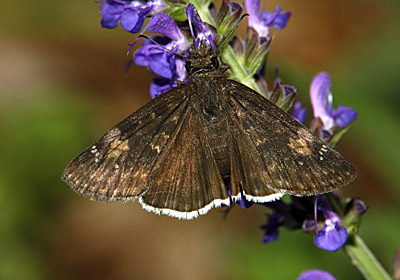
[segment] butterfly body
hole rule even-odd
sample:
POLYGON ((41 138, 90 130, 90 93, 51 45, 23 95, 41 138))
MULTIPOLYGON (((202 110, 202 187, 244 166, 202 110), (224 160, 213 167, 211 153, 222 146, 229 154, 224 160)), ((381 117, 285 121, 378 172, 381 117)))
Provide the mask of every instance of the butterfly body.
POLYGON ((355 178, 355 172, 351 164, 338 153, 326 145, 301 124, 268 100, 244 85, 226 78, 226 66, 220 66, 217 57, 207 45, 202 44, 197 51, 191 51, 186 61, 190 81, 166 92, 151 101, 109 131, 93 145, 75 158, 67 167, 62 177, 74 190, 95 200, 124 201, 138 199, 146 210, 185 219, 189 219, 208 212, 211 208, 226 205, 243 198, 256 202, 268 202, 279 198, 286 193, 299 196, 316 194, 331 191, 347 184, 355 178))
POLYGON ((228 176, 230 171, 229 168, 229 145, 231 136, 229 129, 229 123, 226 117, 226 112, 228 109, 226 107, 228 96, 229 83, 225 76, 215 71, 213 71, 199 77, 194 76, 184 87, 186 91, 191 93, 189 97, 188 104, 193 111, 202 119, 198 120, 205 125, 200 128, 203 133, 207 135, 209 147, 212 149, 212 154, 217 163, 220 172, 222 177, 228 176))

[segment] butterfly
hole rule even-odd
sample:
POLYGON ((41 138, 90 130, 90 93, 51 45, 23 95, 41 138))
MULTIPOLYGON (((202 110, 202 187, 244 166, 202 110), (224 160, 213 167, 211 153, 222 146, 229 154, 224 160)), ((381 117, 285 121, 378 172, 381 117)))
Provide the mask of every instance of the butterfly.
POLYGON ((94 200, 114 202, 124 202, 137 199, 145 210, 159 214, 164 214, 182 219, 191 219, 207 213, 212 207, 228 206, 241 199, 260 203, 276 200, 287 194, 298 196, 306 196, 329 192, 346 185, 355 179, 356 175, 354 168, 345 158, 314 135, 302 124, 258 93, 242 84, 226 77, 227 66, 221 65, 217 56, 210 46, 202 43, 196 50, 190 49, 185 64, 191 80, 168 91, 155 98, 108 131, 105 135, 75 158, 65 169, 62 178, 75 191, 94 200))

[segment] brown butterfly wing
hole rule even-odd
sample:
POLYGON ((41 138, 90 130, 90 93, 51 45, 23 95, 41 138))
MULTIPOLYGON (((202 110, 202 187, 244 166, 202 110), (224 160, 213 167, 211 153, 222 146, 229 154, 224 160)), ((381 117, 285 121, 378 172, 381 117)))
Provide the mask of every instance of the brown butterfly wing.
POLYGON ((189 110, 186 115, 179 130, 170 147, 162 156, 163 158, 155 165, 153 174, 156 175, 151 180, 154 182, 148 190, 139 200, 145 209, 159 214, 160 213, 184 219, 190 219, 199 215, 208 212, 211 208, 229 204, 228 194, 212 152, 207 135, 204 131, 205 126, 204 118, 194 110, 189 110))
POLYGON ((169 137, 179 130, 187 109, 187 99, 184 91, 174 89, 154 99, 114 127, 95 143, 75 158, 66 168, 61 178, 77 192, 96 200, 117 201, 123 201, 135 198, 145 192, 152 183, 149 177, 154 179, 153 168, 156 163, 160 161, 161 156, 168 147, 173 138, 169 137))
POLYGON ((276 200, 281 197, 284 193, 273 184, 272 184, 270 175, 261 156, 259 151, 246 131, 243 131, 244 127, 241 122, 234 113, 230 115, 230 130, 232 135, 230 161, 230 187, 232 192, 232 196, 237 198, 234 200, 241 199, 244 195, 247 200, 257 202, 264 202, 276 200))
POLYGON ((231 180, 236 194, 239 183, 250 200, 261 202, 273 200, 285 193, 301 196, 328 192, 343 186, 354 180, 356 174, 352 166, 345 158, 325 144, 300 123, 261 95, 239 83, 229 80, 231 88, 229 98, 229 111, 231 131, 234 136, 232 145, 233 149, 231 172, 231 180))

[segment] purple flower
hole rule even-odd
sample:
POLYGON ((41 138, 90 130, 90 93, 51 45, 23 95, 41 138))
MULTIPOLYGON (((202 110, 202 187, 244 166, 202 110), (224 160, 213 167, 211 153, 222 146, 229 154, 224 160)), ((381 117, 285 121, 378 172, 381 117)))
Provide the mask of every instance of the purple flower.
POLYGON ((289 12, 281 12, 281 7, 276 7, 274 13, 265 12, 264 8, 259 14, 260 6, 260 0, 245 0, 245 4, 246 10, 249 15, 248 19, 249 27, 251 27, 257 31, 259 37, 267 37, 269 33, 269 27, 271 26, 277 29, 283 29, 286 25, 290 17, 291 13, 289 12))
POLYGON ((284 223, 285 217, 276 211, 275 213, 271 214, 267 214, 267 224, 261 226, 261 229, 265 231, 263 238, 263 243, 267 243, 275 241, 279 238, 279 227, 283 225, 284 223))
POLYGON ((311 216, 313 211, 313 201, 308 197, 301 198, 295 197, 291 197, 292 200, 291 203, 286 203, 281 200, 265 203, 264 205, 274 210, 272 214, 267 215, 267 223, 260 228, 265 231, 263 241, 265 243, 271 242, 277 240, 279 236, 279 227, 283 226, 288 229, 292 230, 301 228, 302 225, 306 217, 311 216))
POLYGON ((342 220, 331 208, 325 195, 318 195, 315 199, 308 197, 292 197, 292 203, 286 203, 282 201, 276 201, 263 204, 275 211, 272 214, 268 215, 267 223, 261 227, 265 232, 263 239, 264 243, 275 241, 279 236, 279 227, 282 226, 290 230, 302 228, 305 232, 315 234, 314 241, 315 245, 322 249, 330 251, 336 251, 347 242, 348 233, 346 228, 342 226, 342 220), (323 212, 324 216, 324 225, 319 231, 317 227, 317 210, 323 212))
MULTIPOLYGON (((346 228, 341 226, 341 219, 331 208, 326 197, 323 195, 318 195, 315 200, 316 208, 315 213, 319 210, 323 212, 325 217, 324 226, 321 230, 317 230, 317 234, 314 238, 314 242, 316 246, 324 250, 331 251, 336 251, 345 244, 346 240, 347 242, 348 233, 346 228)), ((317 220, 317 215, 315 214, 315 220, 317 220)))
POLYGON ((332 94, 330 91, 331 83, 330 76, 323 72, 322 72, 315 76, 312 82, 310 89, 310 96, 314 114, 314 119, 320 119, 322 125, 319 129, 327 132, 332 134, 335 127, 337 126, 343 128, 347 126, 356 119, 357 113, 354 109, 341 105, 336 109, 332 109, 332 94))
POLYGON ((299 121, 299 122, 304 123, 306 115, 306 109, 302 107, 302 103, 299 101, 294 104, 292 114, 291 112, 292 117, 293 117, 299 121))
MULTIPOLYGON (((168 79, 172 78, 176 71, 175 56, 172 52, 168 52, 158 45, 148 40, 144 40, 140 48, 136 51, 134 59, 135 64, 145 66, 149 66, 152 71, 157 74, 168 79)), ((152 39, 161 45, 168 46, 171 41, 166 38, 162 37, 152 37, 152 39)))
MULTIPOLYGON (((283 83, 279 75, 279 67, 275 65, 276 78, 275 79, 274 84, 274 88, 271 93, 270 91, 267 95, 270 101, 274 103, 284 111, 288 111, 292 106, 295 98, 297 94, 297 88, 296 88, 292 86, 283 84, 283 83)), ((257 75, 263 77, 265 72, 265 62, 263 66, 257 75)))
POLYGON ((152 37, 159 45, 156 44, 148 40, 144 41, 139 49, 135 52, 134 62, 138 65, 149 66, 152 71, 158 75, 168 80, 163 82, 159 79, 156 79, 151 86, 151 94, 153 98, 161 93, 170 89, 171 87, 176 86, 176 80, 186 80, 187 74, 185 68, 185 62, 181 57, 177 57, 173 52, 182 53, 186 50, 190 43, 183 34, 173 19, 168 14, 160 13, 151 18, 148 25, 149 32, 153 32, 160 33, 166 37, 152 37), (164 48, 160 46, 161 44, 164 48))
POLYGON ((195 44, 196 49, 202 41, 206 41, 207 45, 211 45, 213 49, 215 47, 213 42, 214 36, 213 32, 212 31, 201 19, 195 7, 192 3, 189 3, 186 10, 187 17, 189 22, 189 26, 191 30, 193 38, 193 40, 195 44), (195 25, 197 34, 197 41, 195 38, 192 27, 192 23, 195 25))
POLYGON ((154 98, 163 93, 171 89, 172 88, 177 86, 177 82, 172 80, 171 80, 158 77, 156 78, 154 78, 152 83, 150 86, 150 94, 152 98, 154 98))
POLYGON ((115 28, 118 24, 120 22, 123 28, 127 31, 133 33, 139 32, 142 27, 147 14, 151 13, 155 13, 163 9, 166 5, 160 0, 149 1, 139 0, 109 0, 105 2, 103 0, 101 6, 101 10, 102 18, 101 23, 103 27, 110 28, 115 28))
POLYGON ((276 82, 273 90, 269 95, 269 100, 274 103, 283 110, 286 111, 292 106, 294 99, 297 94, 297 88, 294 87, 289 85, 285 85, 280 82, 276 82))
MULTIPOLYGON (((254 202, 246 200, 245 196, 241 196, 236 202, 238 204, 243 208, 246 209, 250 207, 254 204, 254 202)), ((230 178, 225 178, 224 181, 225 186, 228 192, 228 195, 231 201, 233 200, 232 197, 232 191, 230 185, 230 178)))
POLYGON ((368 208, 363 201, 357 198, 353 198, 346 204, 344 219, 343 219, 348 226, 357 225, 360 221, 362 217, 366 212, 368 208))
POLYGON ((336 280, 336 279, 333 275, 328 272, 321 270, 317 270, 310 270, 303 273, 295 280, 336 280))

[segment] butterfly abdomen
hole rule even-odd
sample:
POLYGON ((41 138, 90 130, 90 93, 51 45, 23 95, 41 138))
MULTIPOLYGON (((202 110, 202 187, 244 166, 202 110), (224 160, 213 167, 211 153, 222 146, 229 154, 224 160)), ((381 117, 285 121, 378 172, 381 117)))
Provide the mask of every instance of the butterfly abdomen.
POLYGON ((223 120, 216 120, 216 122, 210 124, 207 128, 208 139, 209 143, 208 143, 212 150, 212 152, 217 163, 220 172, 222 177, 228 175, 230 171, 230 167, 229 156, 230 151, 228 143, 229 136, 228 134, 229 132, 227 128, 226 122, 223 120))

